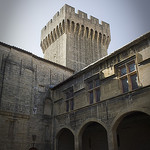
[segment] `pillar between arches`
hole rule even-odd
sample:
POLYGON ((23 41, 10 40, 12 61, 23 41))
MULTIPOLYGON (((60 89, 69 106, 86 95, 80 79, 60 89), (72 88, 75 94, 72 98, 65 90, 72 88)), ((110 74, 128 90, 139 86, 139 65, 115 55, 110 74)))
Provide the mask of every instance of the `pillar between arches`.
POLYGON ((108 145, 108 149, 111 150, 118 150, 117 143, 117 139, 116 132, 111 131, 113 130, 108 130, 110 131, 107 131, 108 145))
POLYGON ((79 139, 77 135, 75 135, 74 138, 74 146, 75 150, 79 150, 79 139))

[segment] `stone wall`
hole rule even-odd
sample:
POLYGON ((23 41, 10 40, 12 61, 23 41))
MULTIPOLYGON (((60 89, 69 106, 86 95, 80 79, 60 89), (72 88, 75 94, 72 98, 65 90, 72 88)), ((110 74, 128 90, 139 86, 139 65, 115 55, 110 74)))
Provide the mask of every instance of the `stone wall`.
MULTIPOLYGON (((10 46, 0 42, 0 122, 1 120, 0 129, 1 134, 0 139, 0 150, 15 150, 19 149, 26 150, 31 147, 32 139, 32 135, 36 135, 36 146, 40 149, 44 149, 49 149, 50 145, 50 140, 49 142, 52 122, 51 124, 51 117, 45 117, 52 112, 46 112, 45 107, 46 99, 49 99, 50 94, 48 89, 61 82, 73 74, 73 71, 69 69, 38 57, 30 53, 15 47, 10 46)), ((48 104, 52 105, 51 103, 48 104)))
POLYGON ((63 83, 59 84, 52 89, 53 93, 54 107, 54 113, 55 119, 53 120, 55 125, 53 127, 55 131, 53 134, 55 140, 53 145, 57 146, 57 136, 62 129, 66 128, 70 130, 73 134, 75 139, 75 150, 81 149, 80 144, 82 134, 82 130, 88 123, 93 122, 97 122, 103 126, 106 129, 108 137, 108 144, 109 150, 116 150, 117 148, 115 144, 116 139, 114 127, 117 128, 118 122, 117 118, 120 118, 124 115, 135 111, 144 112, 150 115, 150 109, 146 106, 150 106, 149 95, 150 97, 150 82, 149 78, 150 66, 150 34, 148 33, 115 52, 108 56, 90 65, 81 71, 77 73, 63 83), (130 61, 134 60, 136 64, 136 69, 138 77, 138 89, 134 90, 130 90, 129 92, 125 93, 122 92, 122 87, 121 82, 119 78, 119 68, 117 68, 127 62, 132 62, 130 61), (94 103, 90 104, 88 88, 88 82, 96 78, 100 78, 100 101, 96 103, 96 99, 94 97, 94 103), (74 100, 74 109, 67 112, 66 109, 67 105, 66 104, 66 92, 69 88, 73 88, 73 95, 72 99, 74 100))

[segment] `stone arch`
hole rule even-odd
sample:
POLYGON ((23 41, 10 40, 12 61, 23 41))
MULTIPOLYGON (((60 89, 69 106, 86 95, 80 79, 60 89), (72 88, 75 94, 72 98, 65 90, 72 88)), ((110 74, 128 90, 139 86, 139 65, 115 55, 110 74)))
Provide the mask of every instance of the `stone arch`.
POLYGON ((100 31, 99 36, 99 42, 101 45, 102 41, 102 33, 100 31))
POLYGON ((63 19, 62 24, 62 30, 64 34, 65 32, 65 23, 63 19))
POLYGON ((46 37, 46 49, 49 45, 48 44, 48 37, 46 37))
POLYGON ((51 30, 51 36, 52 44, 54 41, 53 34, 51 30))
POLYGON ((53 29, 53 32, 54 42, 57 38, 55 29, 53 29))
POLYGON ((90 37, 92 41, 93 38, 93 29, 90 29, 90 37))
POLYGON ((49 45, 51 45, 51 41, 50 34, 48 34, 48 41, 49 45))
POLYGON ((70 32, 70 21, 71 20, 67 19, 67 31, 70 32))
POLYGON ((103 45, 105 45, 106 41, 106 36, 107 35, 103 34, 103 45))
POLYGON ((108 45, 110 41, 110 37, 108 35, 107 38, 106 45, 108 45))
POLYGON ((62 26, 60 22, 59 27, 60 37, 63 33, 62 26))
POLYGON ((95 33, 94 40, 97 41, 98 34, 96 30, 95 33))
POLYGON ((84 25, 81 25, 81 37, 85 36, 84 35, 84 25))
POLYGON ((71 23, 71 32, 74 33, 75 24, 73 20, 71 23))
POLYGON ((144 148, 149 149, 150 149, 150 143, 149 145, 146 143, 150 138, 150 112, 142 109, 134 109, 134 110, 123 112, 119 115, 117 115, 113 122, 112 127, 113 137, 114 141, 113 141, 115 149, 118 150, 122 150, 126 149, 131 150, 140 150, 142 149, 141 145, 143 146, 143 150, 145 145, 149 146, 144 148), (143 144, 141 141, 140 145, 138 145, 140 141, 138 143, 137 141, 142 137, 144 140, 143 144), (143 121, 139 121, 142 119, 143 119, 143 121), (145 130, 148 128, 148 129, 146 132, 145 130), (126 140, 123 138, 126 137, 126 140), (148 135, 145 133, 149 133, 148 135), (147 119, 144 118, 147 117, 147 119))
POLYGON ((33 147, 32 147, 28 150, 39 150, 37 148, 33 147))
POLYGON ((99 121, 96 119, 89 119, 85 121, 82 125, 78 132, 79 148, 81 150, 81 149, 84 150, 88 150, 93 149, 91 150, 96 150, 101 148, 105 150, 108 150, 108 146, 107 133, 107 129, 104 123, 100 121, 99 121))
POLYGON ((89 34, 89 29, 90 28, 86 27, 86 38, 88 38, 89 34))
POLYGON ((57 38, 61 37, 60 36, 58 26, 57 24, 56 30, 57 38))
POLYGON ((150 111, 146 110, 148 109, 136 108, 138 109, 135 109, 123 111, 119 113, 118 114, 113 121, 111 127, 112 131, 114 131, 117 127, 119 123, 123 118, 125 116, 131 113, 135 112, 139 112, 144 113, 148 115, 150 115, 150 111))
POLYGON ((77 23, 75 28, 75 32, 78 36, 80 27, 79 23, 77 23))
POLYGON ((74 136, 73 132, 68 128, 63 128, 60 130, 59 131, 56 136, 56 150, 68 150, 66 149, 71 150, 75 150, 75 146, 74 142, 75 144, 74 139, 75 139, 74 136))

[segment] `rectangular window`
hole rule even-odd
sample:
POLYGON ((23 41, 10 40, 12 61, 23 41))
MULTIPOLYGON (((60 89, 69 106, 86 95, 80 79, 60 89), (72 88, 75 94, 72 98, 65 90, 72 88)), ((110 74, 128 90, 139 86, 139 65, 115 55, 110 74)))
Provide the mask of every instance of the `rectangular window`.
POLYGON ((130 79, 131 78, 132 87, 132 91, 133 90, 138 88, 137 79, 137 74, 133 74, 135 75, 131 75, 130 79))
POLYGON ((89 91, 90 99, 90 104, 94 103, 93 102, 93 91, 91 91, 90 93, 89 91))
POLYGON ((88 86, 89 84, 88 88, 89 90, 93 88, 93 82, 89 82, 88 86))
POLYGON ((66 101, 66 112, 70 111, 69 110, 69 101, 66 101))
POLYGON ((133 61, 131 61, 124 64, 124 65, 119 67, 119 77, 121 82, 122 88, 123 93, 127 93, 126 92, 139 88, 138 87, 137 72, 135 62, 133 61))
POLYGON ((123 93, 124 93, 129 91, 128 86, 128 82, 127 77, 120 80, 122 81, 123 93))
POLYGON ((100 88, 97 88, 95 91, 96 98, 96 102, 100 101, 100 88))
POLYGON ((88 87, 87 85, 89 98, 89 103, 92 104, 95 102, 96 102, 100 101, 100 81, 98 77, 97 79, 91 80, 93 81, 88 82, 88 87))
POLYGON ((70 109, 73 110, 74 108, 74 100, 72 98, 70 101, 70 109))
POLYGON ((126 68, 125 66, 124 66, 120 68, 120 76, 122 76, 126 74, 127 73, 126 68))
POLYGON ((66 112, 70 112, 69 111, 74 109, 74 102, 73 95, 74 97, 73 88, 72 87, 66 90, 68 91, 65 92, 66 96, 66 112))
POLYGON ((133 62, 128 65, 129 71, 130 72, 136 71, 135 70, 135 63, 133 62))

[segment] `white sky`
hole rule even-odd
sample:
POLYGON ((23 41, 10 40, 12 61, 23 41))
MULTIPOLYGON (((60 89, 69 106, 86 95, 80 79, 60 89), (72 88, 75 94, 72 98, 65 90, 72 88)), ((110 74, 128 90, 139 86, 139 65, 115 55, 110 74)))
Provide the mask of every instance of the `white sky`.
POLYGON ((40 38, 41 30, 53 16, 65 4, 72 5, 70 6, 75 7, 75 11, 80 10, 88 14, 88 16, 92 15, 100 20, 100 23, 102 20, 110 24, 111 34, 111 42, 108 51, 110 53, 118 49, 139 37, 140 36, 150 31, 150 0, 0 0, 0 41, 8 44, 14 46, 21 48, 39 56, 43 57, 42 51, 40 47, 40 38))

